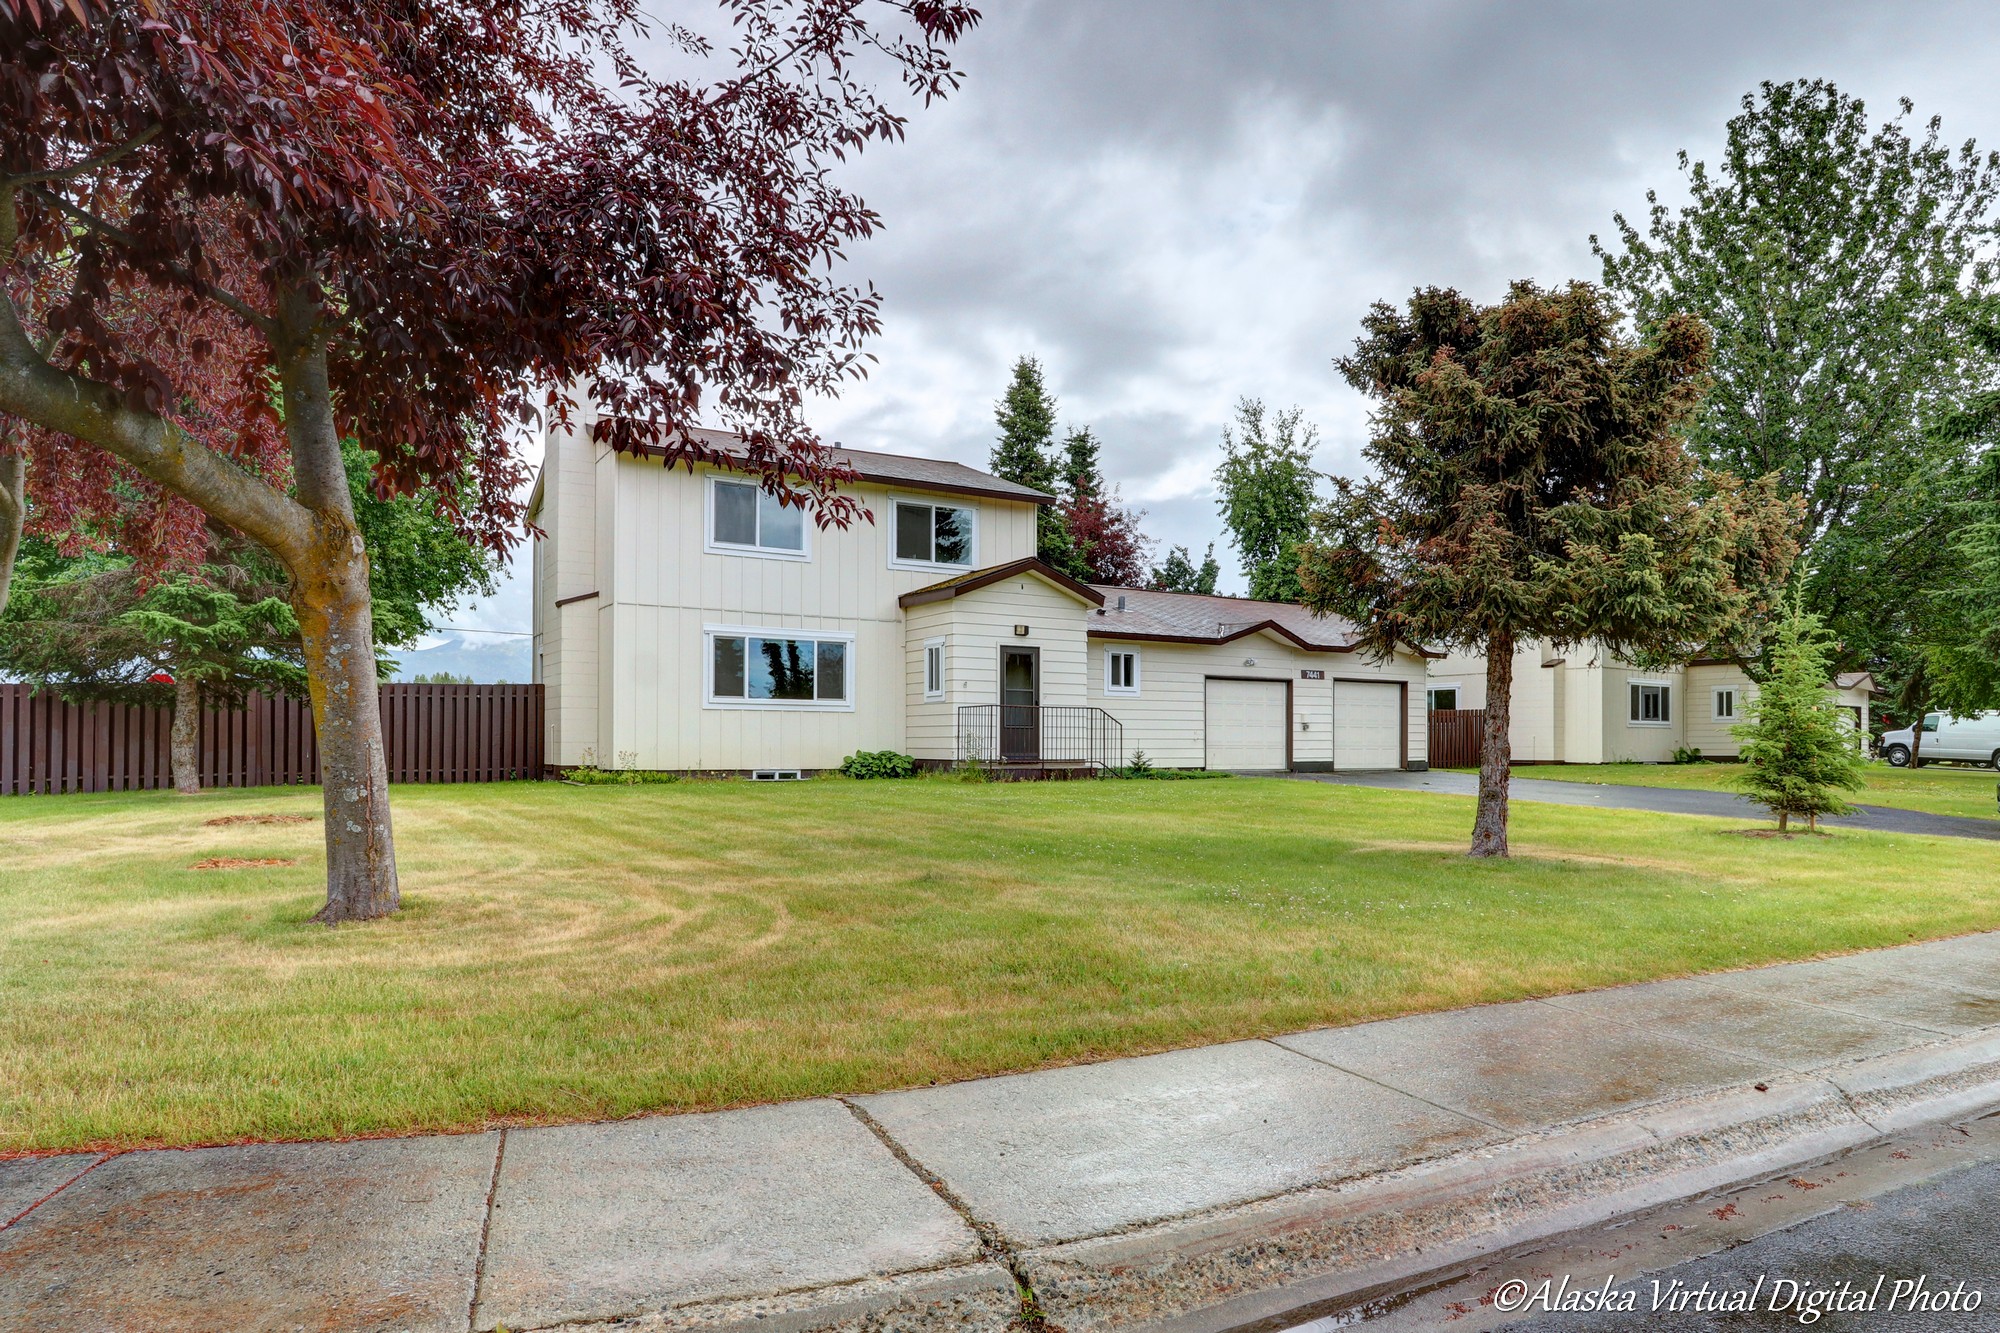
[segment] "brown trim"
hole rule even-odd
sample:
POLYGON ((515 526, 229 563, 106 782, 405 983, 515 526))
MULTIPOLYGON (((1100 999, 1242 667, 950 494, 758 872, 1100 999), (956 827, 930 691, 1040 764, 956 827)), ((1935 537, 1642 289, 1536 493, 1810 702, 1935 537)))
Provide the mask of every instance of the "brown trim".
POLYGON ((1295 772, 1295 728, 1297 717, 1293 680, 1289 675, 1282 677, 1203 674, 1204 685, 1203 732, 1204 756, 1203 770, 1207 771, 1207 736, 1206 685, 1208 681, 1217 680, 1258 683, 1279 683, 1285 687, 1286 706, 1285 717, 1286 750, 1284 772, 1295 772))
POLYGON ((899 605, 904 608, 950 599, 1023 574, 1035 575, 1091 605, 1103 605, 1103 594, 1034 557, 1027 557, 1007 564, 989 568, 908 592, 899 597, 899 605))
POLYGON ((593 591, 559 599, 554 602, 555 608, 561 608, 571 604, 597 598, 601 594, 597 591, 593 591))
MULTIPOLYGON (((1288 627, 1275 620, 1266 620, 1241 627, 1224 636, 1180 635, 1153 632, 1086 627, 1087 637, 1140 641, 1216 645, 1225 644, 1254 633, 1268 630, 1277 634, 1304 651, 1347 654, 1361 650, 1360 644, 1334 645, 1313 643, 1300 637, 1288 627)), ((1436 660, 1444 658, 1447 654, 1402 644, 1401 648, 1423 659, 1436 660)))
MULTIPOLYGON (((961 483, 887 475, 873 471, 850 467, 854 481, 920 491, 988 498, 1040 506, 1056 504, 1056 497, 1029 490, 1011 491, 969 483, 961 483)), ((747 469, 732 465, 727 455, 701 457, 681 450, 673 459, 673 464, 705 464, 726 471, 744 473, 747 469)), ((634 456, 665 458, 674 452, 658 445, 644 445, 634 456)))

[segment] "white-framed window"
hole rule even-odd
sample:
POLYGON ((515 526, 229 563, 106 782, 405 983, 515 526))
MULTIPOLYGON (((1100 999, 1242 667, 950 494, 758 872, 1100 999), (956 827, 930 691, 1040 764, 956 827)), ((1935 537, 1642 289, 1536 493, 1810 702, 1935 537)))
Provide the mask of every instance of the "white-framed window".
POLYGON ((1456 710, 1459 706, 1459 686, 1454 684, 1429 687, 1427 691, 1427 706, 1429 710, 1456 710))
POLYGON ((1665 726, 1670 724, 1670 685, 1665 682, 1652 682, 1632 681, 1629 685, 1629 724, 1641 726, 1665 726))
POLYGON ((928 700, 942 700, 945 695, 945 638, 933 638, 924 643, 924 697, 928 700))
POLYGON ((1713 716, 1716 721, 1734 721, 1737 716, 1737 690, 1733 687, 1720 687, 1713 690, 1713 716))
POLYGON ((711 553, 798 560, 809 559, 807 519, 803 508, 785 504, 755 483, 710 477, 707 501, 706 549, 711 553))
POLYGON ((977 512, 974 508, 921 501, 897 499, 892 502, 891 566, 930 568, 973 568, 976 562, 977 538, 977 512))
POLYGON ((708 707, 795 710, 852 710, 855 682, 854 633, 710 625, 703 633, 705 702, 708 707))
POLYGON ((1104 689, 1106 694, 1139 695, 1141 681, 1139 655, 1136 650, 1115 648, 1105 651, 1105 668, 1104 689))

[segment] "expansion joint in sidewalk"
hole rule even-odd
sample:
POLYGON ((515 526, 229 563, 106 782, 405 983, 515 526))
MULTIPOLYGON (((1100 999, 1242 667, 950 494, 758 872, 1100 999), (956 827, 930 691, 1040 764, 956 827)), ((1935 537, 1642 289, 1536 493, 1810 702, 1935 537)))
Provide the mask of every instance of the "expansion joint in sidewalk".
POLYGON ((19 1212, 11 1217, 0 1217, 0 1232, 10 1228, 24 1219, 37 1209, 69 1188, 84 1176, 115 1157, 124 1155, 118 1152, 109 1152, 101 1155, 73 1175, 64 1180, 52 1190, 31 1202, 19 1212))
POLYGON ((941 1178, 908 1152, 875 1117, 854 1101, 841 1097, 841 1102, 858 1121, 871 1132, 898 1161, 927 1186, 968 1225, 979 1241, 989 1260, 1005 1268, 1015 1282, 1021 1310, 1010 1327, 1020 1333, 1061 1333, 1060 1328, 1048 1321, 1017 1253, 996 1226, 978 1217, 964 1200, 941 1178))
POLYGON ((477 1313, 482 1296, 495 1201, 502 1169, 507 1139, 507 1130, 503 1127, 500 1131, 489 1186, 485 1196, 483 1214, 467 1316, 468 1333, 476 1333, 477 1313))

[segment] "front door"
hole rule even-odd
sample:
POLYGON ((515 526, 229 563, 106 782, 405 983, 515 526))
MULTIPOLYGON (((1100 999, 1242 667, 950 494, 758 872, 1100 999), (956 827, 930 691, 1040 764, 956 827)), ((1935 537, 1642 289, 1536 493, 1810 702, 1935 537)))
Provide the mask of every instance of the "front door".
POLYGON ((1001 758, 1003 762, 1039 761, 1040 756, 1039 677, 1039 650, 1032 648, 1003 647, 1001 654, 1001 758))

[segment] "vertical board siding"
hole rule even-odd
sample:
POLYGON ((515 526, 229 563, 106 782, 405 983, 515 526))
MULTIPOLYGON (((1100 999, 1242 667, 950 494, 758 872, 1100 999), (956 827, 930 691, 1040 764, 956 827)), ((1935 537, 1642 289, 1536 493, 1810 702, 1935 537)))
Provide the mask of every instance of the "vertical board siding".
MULTIPOLYGON (((170 708, 103 703, 71 704, 25 685, 0 684, 0 796, 171 788, 170 708)), ((543 774, 544 691, 541 685, 390 685, 381 687, 384 740, 392 783, 474 782, 539 779, 543 774)), ((294 699, 251 695, 240 709, 205 708, 196 749, 202 785, 220 787, 314 784, 320 779, 310 706, 294 699)))
POLYGON ((1431 710, 1428 715, 1428 760, 1432 768, 1463 768, 1479 766, 1484 724, 1484 709, 1458 709, 1454 710, 1431 710))

